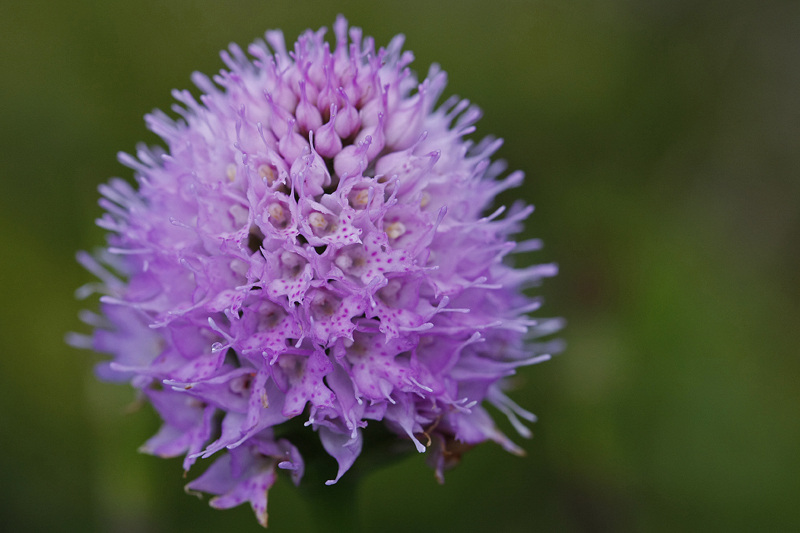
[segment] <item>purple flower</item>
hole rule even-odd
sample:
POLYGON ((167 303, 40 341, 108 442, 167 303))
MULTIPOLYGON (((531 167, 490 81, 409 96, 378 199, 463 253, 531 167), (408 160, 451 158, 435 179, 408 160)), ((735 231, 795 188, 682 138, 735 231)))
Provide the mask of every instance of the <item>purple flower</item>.
POLYGON ((247 49, 253 60, 234 44, 221 57, 228 67, 211 80, 198 72, 191 78, 203 93, 198 102, 186 91, 175 91, 177 122, 158 111, 146 117, 148 127, 162 137, 168 149, 138 147, 137 158, 120 153, 119 161, 135 170, 138 191, 119 178, 99 187, 104 215, 96 223, 109 231, 108 248, 93 257, 82 252, 77 259, 102 281, 79 290, 81 296, 100 290, 103 316, 82 315, 95 329, 92 337, 69 336, 72 343, 110 354, 114 358, 97 369, 102 379, 129 382, 148 399, 165 423, 141 450, 163 457, 183 456, 186 471, 200 458, 214 457, 214 463, 186 488, 216 495, 210 505, 224 509, 249 501, 262 525, 266 525, 267 492, 282 468, 299 484, 304 473, 304 458, 282 430, 291 418, 302 417, 304 434, 316 438, 340 467, 327 483, 336 483, 356 461, 362 449, 362 428, 379 423, 426 454, 438 478, 471 446, 490 439, 517 455, 523 451, 498 430, 483 405, 485 400, 507 415, 522 437, 531 434, 518 418, 535 420, 502 392, 516 368, 548 359, 558 344, 531 341, 559 329, 559 321, 528 318, 541 304, 521 290, 557 273, 552 263, 515 270, 508 254, 536 250, 540 241, 517 243, 509 240, 534 208, 519 203, 484 216, 499 192, 521 184, 521 171, 499 179, 506 165, 488 160, 502 142, 491 137, 474 144, 466 139, 482 112, 455 96, 436 106, 447 76, 434 64, 421 84, 407 67, 414 55, 402 49, 402 35, 376 52, 374 41, 339 17, 334 25, 335 46, 324 41, 325 29, 305 32, 288 52, 281 31, 270 31, 247 49))

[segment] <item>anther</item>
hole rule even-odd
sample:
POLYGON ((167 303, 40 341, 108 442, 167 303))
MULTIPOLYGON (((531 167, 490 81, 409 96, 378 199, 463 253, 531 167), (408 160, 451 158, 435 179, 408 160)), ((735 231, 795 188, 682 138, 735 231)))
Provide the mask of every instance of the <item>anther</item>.
POLYGON ((277 223, 282 223, 286 221, 285 211, 282 205, 278 203, 271 203, 268 208, 269 217, 277 223))
POLYGON ((403 223, 398 221, 399 222, 394 222, 388 225, 385 230, 387 235, 391 239, 396 239, 406 233, 406 228, 403 223))
POLYGON ((427 191, 423 191, 420 201, 420 207, 422 208, 426 207, 429 203, 430 201, 430 195, 427 191))
POLYGON ((362 208, 366 206, 369 200, 369 193, 368 189, 361 189, 354 195, 351 202, 354 208, 362 208))
POLYGON ((276 177, 275 172, 270 166, 266 164, 262 164, 257 168, 258 173, 267 184, 270 187, 275 181, 276 177))
POLYGON ((328 222, 325 218, 322 213, 314 211, 308 217, 309 222, 312 227, 318 230, 324 230, 328 226, 328 222))

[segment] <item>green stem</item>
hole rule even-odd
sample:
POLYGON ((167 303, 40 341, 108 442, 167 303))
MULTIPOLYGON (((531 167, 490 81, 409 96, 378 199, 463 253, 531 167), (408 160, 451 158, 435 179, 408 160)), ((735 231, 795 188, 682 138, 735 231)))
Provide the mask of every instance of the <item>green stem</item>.
POLYGON ((325 481, 330 479, 337 473, 337 463, 323 448, 317 435, 303 424, 299 416, 276 432, 276 438, 286 438, 296 446, 305 460, 305 473, 299 488, 300 493, 307 503, 311 517, 320 533, 358 533, 362 530, 358 510, 357 490, 360 480, 371 472, 407 457, 415 451, 410 441, 398 439, 396 435, 380 424, 373 424, 361 430, 364 441, 363 450, 355 465, 334 485, 325 485, 325 481))
POLYGON ((300 490, 308 504, 309 511, 319 533, 357 533, 362 530, 357 509, 357 481, 347 481, 343 478, 337 484, 328 486, 324 485, 306 486, 300 490))

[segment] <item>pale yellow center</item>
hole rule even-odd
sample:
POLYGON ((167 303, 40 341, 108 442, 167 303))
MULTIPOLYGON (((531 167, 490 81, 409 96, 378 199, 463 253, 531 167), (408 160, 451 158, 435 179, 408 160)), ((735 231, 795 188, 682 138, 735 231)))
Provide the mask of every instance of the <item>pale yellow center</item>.
POLYGON ((387 235, 390 239, 396 239, 406 233, 406 226, 400 221, 391 223, 387 226, 385 230, 387 235))

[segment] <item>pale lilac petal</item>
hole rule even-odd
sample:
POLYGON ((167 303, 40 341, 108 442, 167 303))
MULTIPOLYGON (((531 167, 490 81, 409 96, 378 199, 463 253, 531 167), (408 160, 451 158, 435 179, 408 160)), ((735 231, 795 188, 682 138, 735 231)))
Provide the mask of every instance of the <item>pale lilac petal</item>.
POLYGON ((350 468, 354 463, 361 451, 362 445, 362 440, 360 430, 357 434, 355 441, 351 439, 350 435, 336 432, 325 426, 321 426, 319 430, 319 436, 324 448, 331 456, 335 458, 339 466, 336 477, 334 479, 326 481, 326 485, 331 485, 336 483, 350 468))

